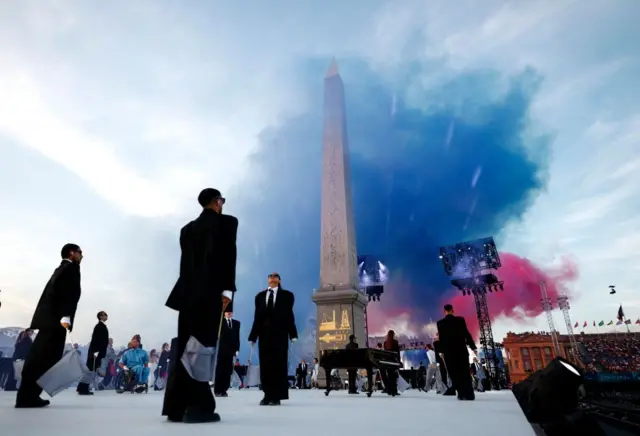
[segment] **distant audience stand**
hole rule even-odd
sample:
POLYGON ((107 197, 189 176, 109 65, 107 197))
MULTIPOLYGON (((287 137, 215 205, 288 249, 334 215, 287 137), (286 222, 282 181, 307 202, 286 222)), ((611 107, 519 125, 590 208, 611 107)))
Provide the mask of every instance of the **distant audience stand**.
POLYGON ((580 338, 580 342, 584 345, 583 349, 584 353, 583 360, 585 364, 585 369, 589 372, 640 372, 640 339, 634 335, 629 335, 621 334, 619 335, 597 336, 592 337, 584 335, 580 338))
MULTIPOLYGON (((588 334, 575 334, 576 341, 579 343, 580 358, 587 373, 640 373, 640 335, 636 333, 588 334)), ((521 339, 525 339, 530 336, 550 336, 550 332, 527 332, 519 333, 509 332, 506 337, 517 337, 521 339)))

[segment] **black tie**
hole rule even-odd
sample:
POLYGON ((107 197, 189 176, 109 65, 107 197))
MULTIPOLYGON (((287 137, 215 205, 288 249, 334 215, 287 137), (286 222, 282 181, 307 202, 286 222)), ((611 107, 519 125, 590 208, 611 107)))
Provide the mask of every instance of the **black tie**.
POLYGON ((269 289, 269 294, 267 304, 267 308, 268 310, 272 310, 274 306, 274 291, 271 289, 269 289))
POLYGON ((228 319, 228 327, 231 328, 232 326, 231 319, 228 319))

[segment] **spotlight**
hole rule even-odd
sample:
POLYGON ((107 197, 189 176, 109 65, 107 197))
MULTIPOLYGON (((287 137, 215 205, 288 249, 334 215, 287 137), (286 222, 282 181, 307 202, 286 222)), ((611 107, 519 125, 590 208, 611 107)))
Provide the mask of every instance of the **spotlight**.
POLYGON ((578 393, 584 382, 581 372, 574 366, 562 358, 557 357, 547 365, 544 369, 537 371, 522 382, 517 384, 513 388, 513 392, 527 418, 531 422, 542 424, 556 422, 574 411, 578 404, 579 397, 578 393))
POLYGON ((504 291, 504 287, 502 283, 500 283, 499 286, 500 291, 504 291))

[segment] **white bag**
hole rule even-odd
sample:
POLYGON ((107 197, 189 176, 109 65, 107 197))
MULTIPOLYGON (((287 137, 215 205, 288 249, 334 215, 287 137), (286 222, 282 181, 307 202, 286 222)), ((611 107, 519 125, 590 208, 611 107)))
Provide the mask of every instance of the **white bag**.
POLYGON ((13 362, 14 373, 14 377, 16 381, 20 381, 22 377, 23 376, 21 376, 24 365, 24 360, 17 360, 13 362))
POLYGON ((399 392, 403 392, 411 388, 411 385, 399 374, 398 373, 397 383, 397 387, 399 392))
POLYGON ((231 377, 230 386, 233 388, 240 388, 240 387, 242 384, 242 382, 239 376, 235 370, 234 370, 231 377))
POLYGON ((247 372, 245 377, 244 382, 245 387, 249 387, 258 386, 261 384, 260 379, 260 365, 249 365, 247 368, 247 372))
POLYGON ((200 343, 197 339, 191 336, 188 341, 181 359, 183 366, 191 378, 200 382, 210 382, 215 379, 216 359, 217 358, 216 347, 206 347, 200 343))
POLYGON ((53 397, 64 390, 81 380, 90 371, 83 362, 78 352, 72 349, 64 354, 62 358, 41 377, 37 380, 37 384, 50 396, 53 397))

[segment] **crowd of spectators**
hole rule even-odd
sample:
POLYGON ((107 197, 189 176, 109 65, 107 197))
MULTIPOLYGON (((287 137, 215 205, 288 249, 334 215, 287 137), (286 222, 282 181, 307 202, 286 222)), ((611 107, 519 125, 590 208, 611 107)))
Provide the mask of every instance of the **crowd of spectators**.
POLYGON ((587 371, 592 372, 640 372, 640 338, 635 335, 630 335, 622 334, 620 335, 593 336, 583 335, 580 339, 583 347, 584 354, 583 359, 587 371))

